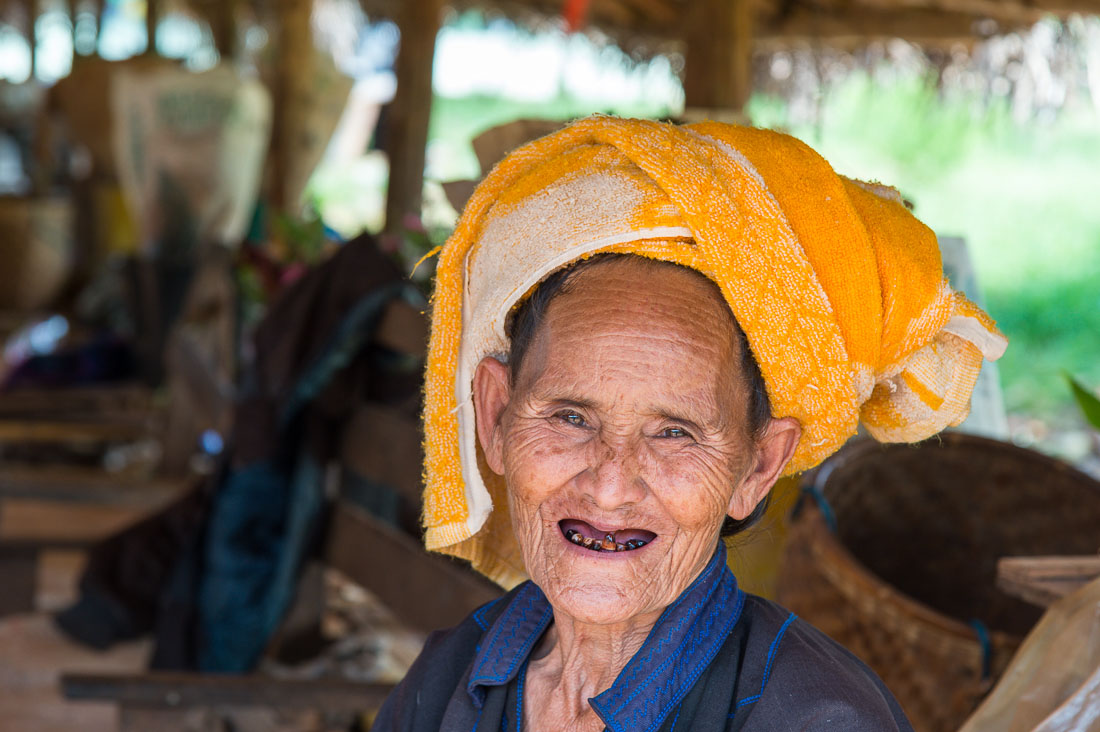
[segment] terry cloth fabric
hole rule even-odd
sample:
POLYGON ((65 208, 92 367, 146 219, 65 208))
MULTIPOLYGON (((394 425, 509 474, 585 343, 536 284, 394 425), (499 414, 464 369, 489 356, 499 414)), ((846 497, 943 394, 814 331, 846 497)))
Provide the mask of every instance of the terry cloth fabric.
MULTIPOLYGON (((828 719, 829 727, 852 732, 913 732, 898 704, 880 680, 858 659, 808 624, 773 603, 741 591, 732 573, 725 566, 725 548, 721 545, 709 565, 659 619, 640 648, 611 687, 588 701, 610 732, 737 732, 742 730, 817 729, 828 719)), ((478 610, 456 628, 431 636, 419 658, 380 710, 371 732, 412 732, 423 730, 517 732, 522 728, 524 683, 531 652, 550 623, 553 611, 542 592, 528 581, 506 596, 478 610)))
POLYGON ((964 419, 982 360, 999 358, 1007 343, 990 318, 944 281, 936 235, 908 212, 896 190, 840 177, 819 155, 795 138, 771 131, 714 123, 682 126, 594 116, 510 153, 479 185, 439 257, 426 379, 424 518, 427 548, 469 559, 474 567, 508 588, 526 578, 508 517, 505 487, 484 465, 478 453, 471 389, 475 366, 487 354, 507 360, 506 320, 510 310, 546 276, 566 264, 602 252, 630 253, 691 267, 715 282, 745 333, 766 382, 774 416, 797 418, 804 434, 786 473, 805 471, 839 448, 862 423, 879 441, 916 442, 964 419))

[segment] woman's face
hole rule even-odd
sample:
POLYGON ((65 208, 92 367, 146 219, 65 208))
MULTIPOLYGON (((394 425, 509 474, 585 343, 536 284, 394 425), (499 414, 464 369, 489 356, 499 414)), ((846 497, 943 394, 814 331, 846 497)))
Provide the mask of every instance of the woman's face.
POLYGON ((591 266, 577 274, 567 290, 552 300, 512 385, 506 367, 493 359, 483 360, 474 383, 480 435, 489 466, 506 478, 513 524, 529 574, 557 610, 588 623, 613 623, 662 610, 684 591, 713 555, 724 516, 746 517, 770 487, 775 475, 762 475, 759 452, 746 427, 747 393, 731 316, 716 290, 692 272, 635 259, 617 259, 591 266), (610 549, 597 551, 584 545, 598 541, 610 549))

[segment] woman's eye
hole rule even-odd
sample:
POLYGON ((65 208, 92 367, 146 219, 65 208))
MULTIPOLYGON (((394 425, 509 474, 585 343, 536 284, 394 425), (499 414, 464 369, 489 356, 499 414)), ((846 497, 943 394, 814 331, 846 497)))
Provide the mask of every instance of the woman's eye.
POLYGON ((569 411, 561 412, 556 415, 558 418, 574 426, 585 426, 586 422, 582 416, 575 412, 569 411))
POLYGON ((690 438, 691 436, 687 431, 680 427, 667 427, 659 433, 659 436, 665 438, 690 438))

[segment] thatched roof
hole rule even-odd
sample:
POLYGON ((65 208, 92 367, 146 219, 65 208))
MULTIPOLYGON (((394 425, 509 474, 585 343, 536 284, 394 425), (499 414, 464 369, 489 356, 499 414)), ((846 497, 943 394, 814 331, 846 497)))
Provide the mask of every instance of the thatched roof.
MULTIPOLYGON (((755 0, 756 41, 771 44, 819 40, 832 44, 849 45, 876 39, 896 37, 916 42, 942 42, 984 37, 1029 26, 1048 14, 1064 18, 1075 13, 1100 15, 1100 0, 755 0)), ((620 40, 682 40, 688 7, 694 0, 590 0, 586 15, 586 24, 620 40)), ((564 0, 452 0, 451 5, 458 10, 475 8, 509 17, 522 24, 534 25, 560 18, 564 0)), ((365 10, 372 15, 391 16, 400 3, 394 0, 361 0, 365 10)))

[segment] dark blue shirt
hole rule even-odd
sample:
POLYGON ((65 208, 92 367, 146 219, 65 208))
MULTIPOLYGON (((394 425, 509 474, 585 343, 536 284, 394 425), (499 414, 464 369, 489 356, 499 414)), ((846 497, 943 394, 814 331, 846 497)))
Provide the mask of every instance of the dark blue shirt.
MULTIPOLYGON (((691 730, 912 730, 894 699, 871 671, 843 648, 775 604, 741 591, 727 566, 722 544, 699 576, 660 617, 642 645, 610 688, 588 701, 610 732, 669 732, 691 730)), ((552 609, 539 587, 527 581, 504 597, 477 610, 460 627, 432 636, 408 675, 382 708, 373 730, 517 731, 522 729, 523 684, 531 651, 552 620, 552 609)))

